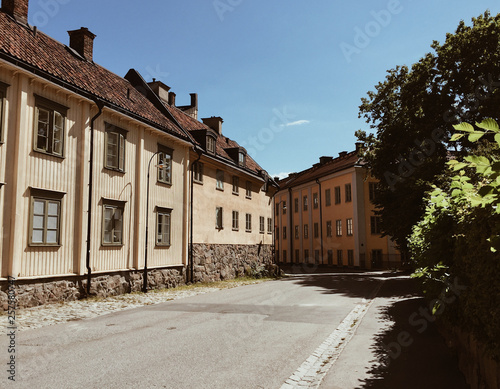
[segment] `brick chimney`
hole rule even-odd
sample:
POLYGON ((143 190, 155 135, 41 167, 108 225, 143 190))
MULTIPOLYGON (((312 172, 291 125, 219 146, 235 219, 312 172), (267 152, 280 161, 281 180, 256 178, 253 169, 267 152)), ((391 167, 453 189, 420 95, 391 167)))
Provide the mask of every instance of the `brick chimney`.
POLYGON ((168 97, 168 104, 171 106, 175 106, 176 100, 176 94, 173 92, 169 92, 168 97))
POLYGON ((67 31, 70 37, 70 47, 80 54, 83 57, 89 61, 93 61, 93 40, 97 36, 84 27, 82 27, 78 30, 67 31))
POLYGON ((2 11, 6 13, 11 16, 19 22, 27 24, 28 14, 28 6, 29 0, 2 0, 2 11))
POLYGON ((220 135, 222 134, 221 127, 222 127, 223 119, 220 117, 215 117, 213 116, 209 118, 204 118, 202 119, 203 123, 215 131, 220 135))
POLYGON ((320 165, 322 165, 328 162, 333 160, 333 157, 329 156, 324 156, 320 157, 320 165))

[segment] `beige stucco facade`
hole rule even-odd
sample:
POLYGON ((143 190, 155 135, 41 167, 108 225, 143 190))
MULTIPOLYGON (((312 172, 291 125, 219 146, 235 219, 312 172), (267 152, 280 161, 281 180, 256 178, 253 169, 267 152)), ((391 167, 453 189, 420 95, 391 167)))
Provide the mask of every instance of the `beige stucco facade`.
MULTIPOLYGON (((92 101, 13 65, 2 62, 0 66, 0 81, 7 85, 3 109, 2 143, 0 147, 0 183, 5 184, 0 188, 1 252, 1 277, 11 276, 23 279, 86 274, 87 227, 90 163, 90 135, 92 118, 99 113, 97 105, 92 101), (67 108, 64 119, 63 156, 56 156, 37 151, 34 146, 35 142, 36 101, 39 97, 67 108), (34 193, 41 197, 54 195, 60 202, 58 234, 58 245, 35 245, 30 243, 30 236, 33 232, 33 199, 34 193)), ((152 163, 149 199, 149 244, 148 267, 160 267, 185 265, 187 260, 189 179, 189 143, 105 106, 94 123, 93 187, 92 192, 90 258, 91 269, 94 273, 143 268, 144 263, 147 167, 149 160, 161 144, 172 149, 171 185, 156 181, 156 161, 152 163), (124 168, 122 172, 111 170, 105 167, 105 134, 106 122, 126 131, 124 168), (103 204, 107 201, 114 201, 123 205, 123 227, 121 243, 111 246, 103 244, 103 204), (155 245, 156 206, 171 209, 171 245, 167 247, 155 245)))
MULTIPOLYGON (((226 164, 204 155, 199 162, 203 164, 203 180, 194 180, 193 185, 193 243, 209 243, 235 245, 253 245, 257 244, 272 245, 273 241, 273 212, 272 197, 273 193, 272 189, 262 190, 265 184, 264 180, 236 167, 226 164), (222 208, 222 228, 216 225, 216 216, 217 208, 222 208), (223 188, 217 187, 217 171, 223 172, 224 177, 223 188), (233 212, 238 212, 238 226, 233 225, 233 212), (251 228, 247 230, 247 214, 251 216, 251 228), (238 185, 233 187, 233 177, 237 177, 238 185), (250 196, 247 196, 247 184, 251 189, 250 196), (264 221, 264 230, 261 229, 261 217, 264 221)), ((195 161, 198 157, 195 153, 190 158, 195 161)))

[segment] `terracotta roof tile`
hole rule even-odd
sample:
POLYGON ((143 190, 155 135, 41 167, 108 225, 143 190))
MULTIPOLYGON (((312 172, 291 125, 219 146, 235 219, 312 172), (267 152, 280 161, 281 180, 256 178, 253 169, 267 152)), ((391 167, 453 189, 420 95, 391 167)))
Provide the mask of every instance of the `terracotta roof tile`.
POLYGON ((352 151, 344 156, 333 159, 332 160, 320 165, 319 164, 298 173, 293 173, 283 179, 278 181, 278 183, 280 190, 285 189, 303 184, 331 174, 337 172, 350 168, 356 165, 363 165, 359 162, 359 158, 356 151, 352 151))
MULTIPOLYGON (((174 117, 185 130, 190 132, 200 130, 210 130, 210 127, 186 114, 180 108, 169 106, 167 107, 174 117)), ((238 165, 227 153, 224 149, 240 147, 237 142, 228 138, 223 135, 217 136, 216 149, 216 155, 222 158, 233 165, 238 165)), ((255 175, 260 175, 260 171, 263 170, 251 156, 247 155, 246 158, 246 170, 255 175)))

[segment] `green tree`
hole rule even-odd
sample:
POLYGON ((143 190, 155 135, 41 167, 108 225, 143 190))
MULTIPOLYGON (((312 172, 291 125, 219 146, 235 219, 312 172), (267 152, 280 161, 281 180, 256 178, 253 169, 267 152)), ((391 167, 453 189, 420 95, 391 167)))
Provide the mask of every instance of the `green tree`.
POLYGON ((414 227, 409 242, 411 257, 417 268, 413 276, 421 279, 426 295, 435 302, 434 312, 441 312, 453 324, 470 331, 487 345, 494 357, 500 357, 500 158, 500 128, 494 120, 486 119, 475 126, 465 123, 453 126, 458 132, 451 137, 452 141, 466 140, 473 143, 485 138, 494 140, 484 142, 479 151, 488 150, 488 156, 474 153, 448 162, 447 177, 442 187, 434 186, 426 197, 426 209, 423 217, 414 227), (462 287, 460 293, 453 286, 458 282, 462 287))
MULTIPOLYGON (((492 17, 488 11, 472 20, 472 27, 461 21, 454 34, 447 34, 444 44, 434 41, 431 46, 433 52, 427 54, 410 67, 399 66, 389 71, 384 81, 380 83, 362 99, 359 116, 365 118, 375 134, 370 134, 360 130, 356 134, 359 140, 365 143, 364 157, 374 176, 380 180, 379 192, 375 203, 382 218, 382 228, 386 234, 392 236, 400 248, 404 250, 413 225, 421 218, 425 209, 424 194, 430 187, 443 181, 442 176, 450 147, 451 125, 464 121, 478 122, 485 118, 499 119, 500 109, 500 14, 492 17)), ((458 154, 467 152, 477 147, 465 137, 459 140, 457 150, 458 154)))

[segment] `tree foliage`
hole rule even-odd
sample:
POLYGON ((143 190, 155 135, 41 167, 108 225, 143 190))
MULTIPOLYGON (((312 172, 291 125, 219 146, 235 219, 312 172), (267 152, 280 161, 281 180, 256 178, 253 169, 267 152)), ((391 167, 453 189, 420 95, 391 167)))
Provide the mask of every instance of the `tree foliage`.
POLYGON ((475 126, 465 123, 453 127, 458 131, 451 139, 458 141, 464 138, 473 143, 477 143, 481 138, 490 138, 488 156, 472 154, 448 162, 448 178, 441 187, 434 186, 426 198, 426 209, 423 218, 413 229, 409 244, 412 259, 418 268, 413 276, 422 279, 425 291, 435 302, 435 311, 444 311, 448 319, 472 331, 480 339, 490 346, 490 350, 495 357, 500 357, 500 159, 498 151, 500 147, 500 130, 498 124, 489 118, 475 126), (455 292, 450 288, 458 279, 465 289, 458 299, 448 299, 447 296, 455 292), (447 301, 452 302, 445 306, 447 301))
MULTIPOLYGON (((365 118, 375 134, 359 131, 355 134, 365 143, 364 158, 368 163, 374 176, 381 181, 376 202, 382 219, 382 228, 386 234, 392 236, 401 249, 406 249, 406 239, 411 233, 412 227, 423 215, 425 208, 422 198, 425 192, 430 189, 432 184, 438 184, 444 180, 442 175, 448 155, 448 149, 456 144, 450 140, 452 125, 463 121, 478 122, 485 118, 499 119, 500 95, 500 14, 493 17, 487 12, 472 20, 472 27, 461 21, 454 34, 447 34, 444 44, 434 41, 431 46, 433 52, 427 54, 410 67, 400 66, 388 71, 384 81, 375 86, 375 91, 368 92, 368 96, 362 99, 359 116, 365 118)), ((457 149, 459 154, 475 149, 474 137, 459 137, 457 149)))

